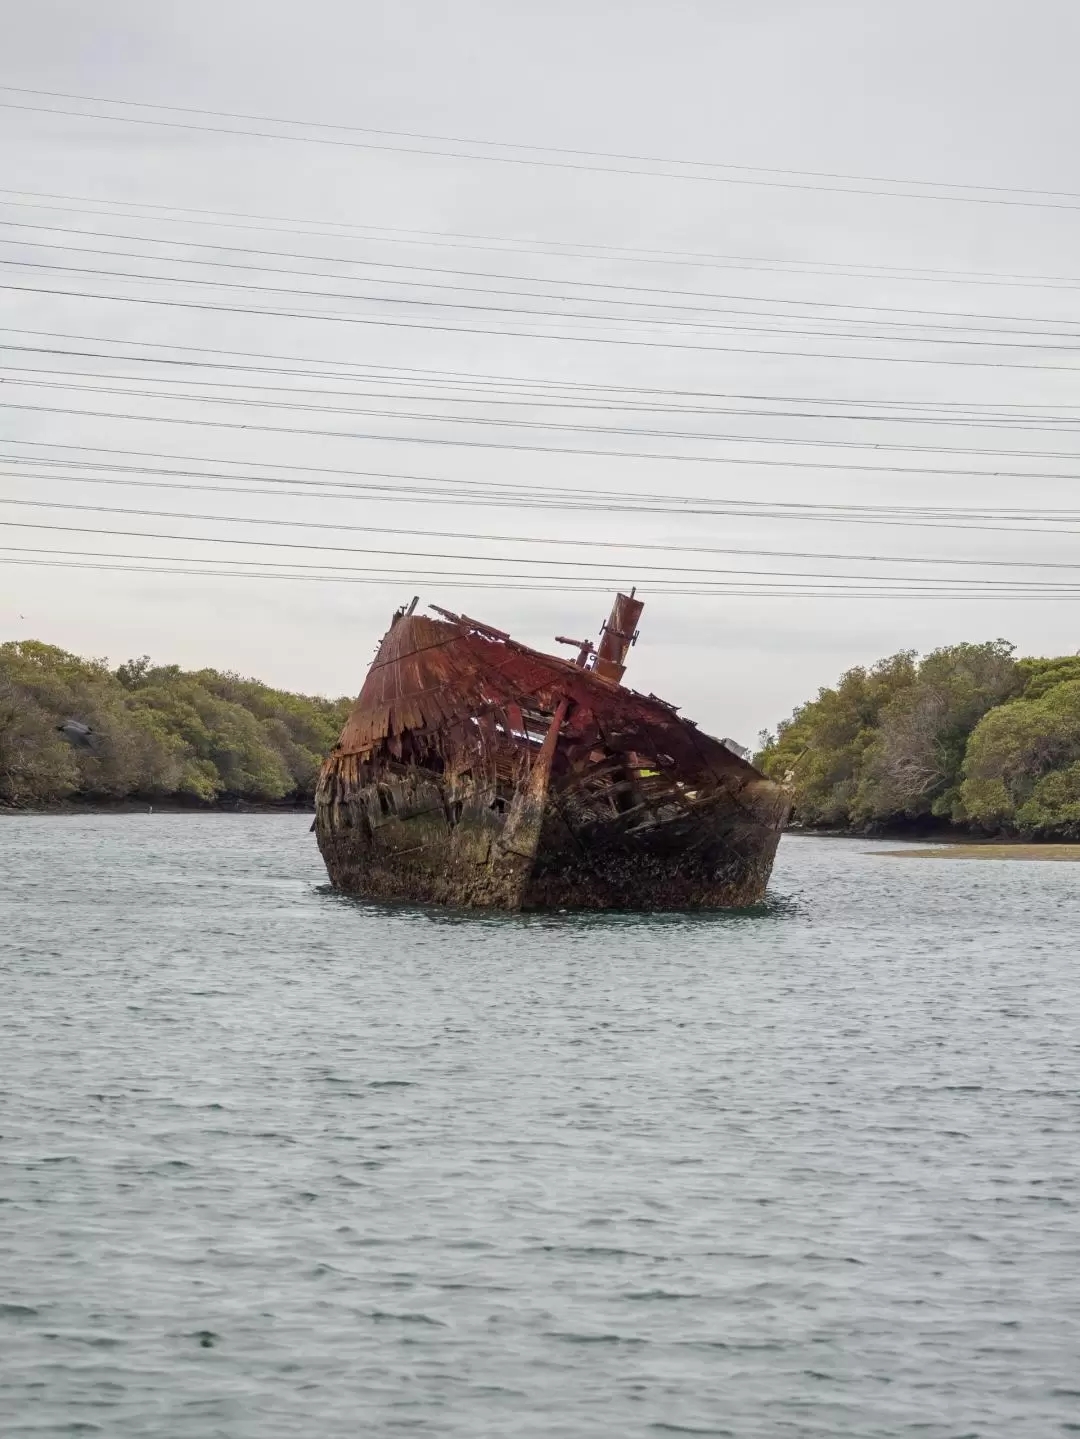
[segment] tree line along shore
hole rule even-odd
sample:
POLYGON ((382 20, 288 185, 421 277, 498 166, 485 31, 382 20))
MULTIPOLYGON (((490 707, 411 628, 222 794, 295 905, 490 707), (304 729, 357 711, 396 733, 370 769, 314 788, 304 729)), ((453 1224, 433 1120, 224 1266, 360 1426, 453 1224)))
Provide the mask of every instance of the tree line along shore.
MULTIPOLYGON (((854 667, 783 721, 775 734, 763 734, 755 762, 770 776, 790 786, 795 798, 794 822, 808 828, 870 832, 921 828, 1049 840, 1080 840, 1080 655, 1043 659, 1015 658, 1012 644, 999 640, 949 646, 920 657, 904 650, 867 668, 854 667)), ((213 807, 311 805, 320 764, 338 737, 353 701, 292 694, 231 673, 154 665, 146 656, 112 668, 104 660, 84 659, 37 640, 0 643, 0 807, 16 810, 142 802, 213 807)))
POLYGON ((794 821, 804 827, 868 833, 920 828, 1046 840, 1080 840, 1080 656, 1015 659, 1013 645, 1000 640, 943 647, 919 659, 914 651, 901 651, 867 668, 853 668, 782 722, 775 735, 763 734, 756 763, 772 778, 788 783, 795 795, 794 821))
POLYGON ((332 700, 286 692, 231 673, 154 665, 146 656, 110 669, 106 661, 82 658, 36 640, 0 644, 0 807, 17 810, 57 808, 75 804, 114 805, 137 801, 197 806, 310 806, 321 761, 336 741, 352 703, 348 697, 332 700))

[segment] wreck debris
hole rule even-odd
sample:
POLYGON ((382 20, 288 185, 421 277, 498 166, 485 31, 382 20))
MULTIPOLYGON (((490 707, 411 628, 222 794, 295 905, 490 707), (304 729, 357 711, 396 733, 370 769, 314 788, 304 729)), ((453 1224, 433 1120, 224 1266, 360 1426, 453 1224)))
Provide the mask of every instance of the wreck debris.
POLYGON ((633 593, 617 596, 599 643, 559 638, 579 650, 575 661, 534 651, 495 627, 434 605, 437 620, 403 607, 384 638, 341 738, 323 766, 316 796, 316 834, 333 885, 366 897, 508 908, 673 909, 748 905, 762 900, 789 805, 787 795, 723 742, 704 734, 664 701, 628 690, 620 684, 644 604, 633 593))

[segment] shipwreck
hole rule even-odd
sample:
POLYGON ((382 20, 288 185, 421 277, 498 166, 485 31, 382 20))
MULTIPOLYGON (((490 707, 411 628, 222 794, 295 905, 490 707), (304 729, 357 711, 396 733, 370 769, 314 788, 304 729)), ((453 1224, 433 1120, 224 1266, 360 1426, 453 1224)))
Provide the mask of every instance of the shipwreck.
POLYGON ((621 683, 644 603, 632 594, 619 594, 598 642, 557 639, 578 649, 575 661, 533 650, 488 624, 432 606, 436 619, 415 612, 416 602, 395 614, 337 744, 323 765, 316 793, 315 834, 333 886, 368 898, 514 909, 672 910, 747 906, 762 901, 789 806, 788 796, 727 742, 710 737, 656 695, 640 695, 621 683))

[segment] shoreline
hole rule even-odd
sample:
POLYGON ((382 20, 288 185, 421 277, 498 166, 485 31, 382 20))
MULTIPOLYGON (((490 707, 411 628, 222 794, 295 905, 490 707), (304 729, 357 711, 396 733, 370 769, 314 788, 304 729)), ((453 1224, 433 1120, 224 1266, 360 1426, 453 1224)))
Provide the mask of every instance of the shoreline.
MULTIPOLYGON (((18 807, 0 804, 0 818, 98 816, 134 814, 221 815, 253 814, 272 815, 315 814, 314 800, 272 803, 241 800, 205 803, 168 797, 157 799, 128 799, 88 801, 66 800, 53 805, 18 807)), ((784 830, 784 837, 830 840, 852 839, 881 843, 903 843, 920 846, 918 854, 941 850, 1076 849, 1080 852, 1080 839, 1010 835, 979 835, 957 828, 891 826, 872 831, 840 828, 831 829, 793 825, 784 830)), ((912 854, 913 850, 900 850, 895 854, 912 854)))

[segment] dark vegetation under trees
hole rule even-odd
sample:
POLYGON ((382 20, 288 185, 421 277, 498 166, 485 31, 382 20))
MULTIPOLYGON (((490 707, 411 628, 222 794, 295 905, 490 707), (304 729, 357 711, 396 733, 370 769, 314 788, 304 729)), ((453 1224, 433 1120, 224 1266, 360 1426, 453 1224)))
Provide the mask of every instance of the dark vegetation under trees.
POLYGON ((291 694, 230 673, 153 665, 147 656, 110 669, 105 661, 83 659, 37 640, 0 644, 0 807, 43 808, 67 802, 110 803, 128 800, 168 800, 195 806, 219 804, 307 804, 312 801, 319 765, 337 738, 352 702, 291 694))
POLYGON ((976 832, 1050 839, 1080 839, 1080 655, 1046 659, 1014 659, 1014 646, 1001 640, 949 646, 918 659, 914 651, 902 651, 870 667, 850 669, 833 688, 824 688, 779 726, 776 736, 764 734, 756 763, 775 779, 788 781, 795 793, 795 821, 809 827, 870 831, 914 827, 954 826, 976 832))

